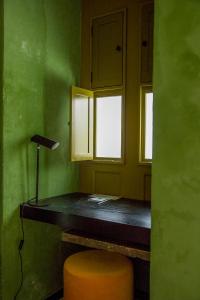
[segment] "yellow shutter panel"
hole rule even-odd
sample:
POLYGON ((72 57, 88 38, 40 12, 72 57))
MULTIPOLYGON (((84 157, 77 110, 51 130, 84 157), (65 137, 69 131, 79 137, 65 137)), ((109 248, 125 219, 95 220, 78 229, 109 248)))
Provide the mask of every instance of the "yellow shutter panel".
POLYGON ((141 83, 153 82, 152 81, 153 59, 153 38, 154 18, 154 7, 153 3, 147 3, 143 5, 141 13, 141 83))
POLYGON ((106 87, 113 86, 119 86, 123 85, 123 57, 125 49, 124 48, 124 43, 125 39, 124 34, 124 12, 123 11, 115 13, 106 16, 94 18, 92 24, 92 88, 106 87))
POLYGON ((92 91, 73 86, 71 93, 71 161, 75 161, 92 160, 93 158, 93 109, 94 105, 93 101, 93 93, 92 91))

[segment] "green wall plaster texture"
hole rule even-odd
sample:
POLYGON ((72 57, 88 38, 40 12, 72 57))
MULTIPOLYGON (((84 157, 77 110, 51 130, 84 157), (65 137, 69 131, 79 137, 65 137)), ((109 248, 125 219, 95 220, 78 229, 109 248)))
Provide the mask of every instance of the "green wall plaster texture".
POLYGON ((152 242, 151 273, 151 300, 200 300, 200 261, 199 257, 200 249, 200 137, 200 28, 200 1, 157 0, 155 4, 155 41, 154 64, 154 91, 155 95, 154 108, 154 143, 152 211, 152 242))
POLYGON ((0 75, 0 298, 1 300, 2 292, 2 258, 1 254, 2 236, 2 223, 3 215, 2 210, 3 212, 2 205, 3 205, 2 201, 2 197, 3 189, 2 191, 3 184, 2 180, 3 176, 3 155, 2 148, 3 128, 3 80, 3 38, 4 34, 3 29, 3 2, 4 1, 0 0, 0 66, 1 70, 0 75))
MULTIPOLYGON (((69 114, 69 87, 73 84, 78 84, 79 80, 80 50, 80 0, 39 0, 35 1, 29 0, 5 0, 4 5, 4 73, 3 124, 3 197, 1 203, 3 207, 2 240, 1 254, 2 260, 2 300, 12 300, 19 284, 20 276, 20 266, 18 252, 18 245, 22 235, 19 214, 19 204, 34 196, 35 178, 35 145, 30 143, 30 137, 36 133, 48 136, 60 141, 60 147, 54 151, 49 151, 41 148, 41 172, 40 197, 46 197, 76 191, 78 184, 78 168, 69 162, 69 130, 68 126, 69 114)), ((61 287, 62 272, 60 242, 60 230, 55 226, 24 220, 25 242, 23 250, 24 274, 24 284, 18 299, 26 299, 43 300, 50 294, 61 287)))

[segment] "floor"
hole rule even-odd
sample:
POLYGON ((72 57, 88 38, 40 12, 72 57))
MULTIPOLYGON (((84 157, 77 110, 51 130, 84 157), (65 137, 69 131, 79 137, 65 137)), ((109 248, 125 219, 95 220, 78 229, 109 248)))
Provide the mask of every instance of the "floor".
MULTIPOLYGON (((145 295, 147 296, 143 295, 143 297, 141 294, 140 296, 136 296, 134 300, 149 300, 149 296, 145 295)), ((64 300, 64 298, 60 298, 59 300, 64 300)))

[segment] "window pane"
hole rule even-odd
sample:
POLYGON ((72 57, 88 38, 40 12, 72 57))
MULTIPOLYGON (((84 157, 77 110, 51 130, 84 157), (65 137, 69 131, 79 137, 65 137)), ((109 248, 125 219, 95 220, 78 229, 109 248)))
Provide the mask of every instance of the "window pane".
POLYGON ((151 92, 145 94, 145 159, 152 159, 152 142, 153 124, 153 93, 151 92))
POLYGON ((121 134, 122 112, 122 96, 110 96, 108 97, 97 97, 96 100, 96 157, 117 158, 121 158, 121 134))

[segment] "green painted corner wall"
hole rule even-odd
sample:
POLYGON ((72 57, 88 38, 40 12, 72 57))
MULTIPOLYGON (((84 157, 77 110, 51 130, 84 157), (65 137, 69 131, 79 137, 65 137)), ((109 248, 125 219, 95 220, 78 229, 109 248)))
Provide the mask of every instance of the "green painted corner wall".
MULTIPOLYGON (((19 204, 34 196, 35 176, 35 145, 30 143, 30 137, 36 133, 48 136, 60 141, 60 147, 53 152, 41 148, 41 170, 40 197, 47 197, 77 190, 78 184, 78 168, 69 162, 69 130, 68 126, 69 114, 69 99, 70 85, 79 83, 80 51, 80 0, 39 0, 35 1, 29 0, 5 0, 4 5, 4 69, 3 73, 4 89, 3 102, 1 106, 3 118, 3 138, 2 142, 3 152, 3 198, 1 202, 3 209, 1 245, 2 269, 2 300, 12 300, 19 284, 20 276, 20 265, 18 253, 18 245, 22 235, 19 214, 19 204)), ((43 300, 61 286, 62 272, 60 242, 60 230, 55 226, 24 220, 25 242, 23 250, 24 281, 23 287, 18 299, 26 299, 43 300)))
POLYGON ((2 230, 3 210, 3 205, 2 201, 3 195, 2 196, 3 191, 2 186, 3 188, 3 181, 2 183, 3 173, 3 156, 2 147, 3 127, 3 117, 2 119, 3 111, 3 105, 2 107, 3 99, 3 39, 4 34, 3 25, 3 0, 0 0, 0 66, 2 71, 0 73, 0 300, 2 297, 2 258, 1 254, 2 242, 2 230))
POLYGON ((200 300, 200 262, 199 258, 200 248, 199 238, 200 234, 200 158, 199 154, 200 148, 200 55, 200 1, 196 0, 187 1, 171 0, 155 0, 155 41, 154 64, 154 91, 155 95, 154 114, 154 145, 152 211, 152 232, 151 247, 152 251, 151 264, 151 300, 174 300, 181 299, 200 300))

